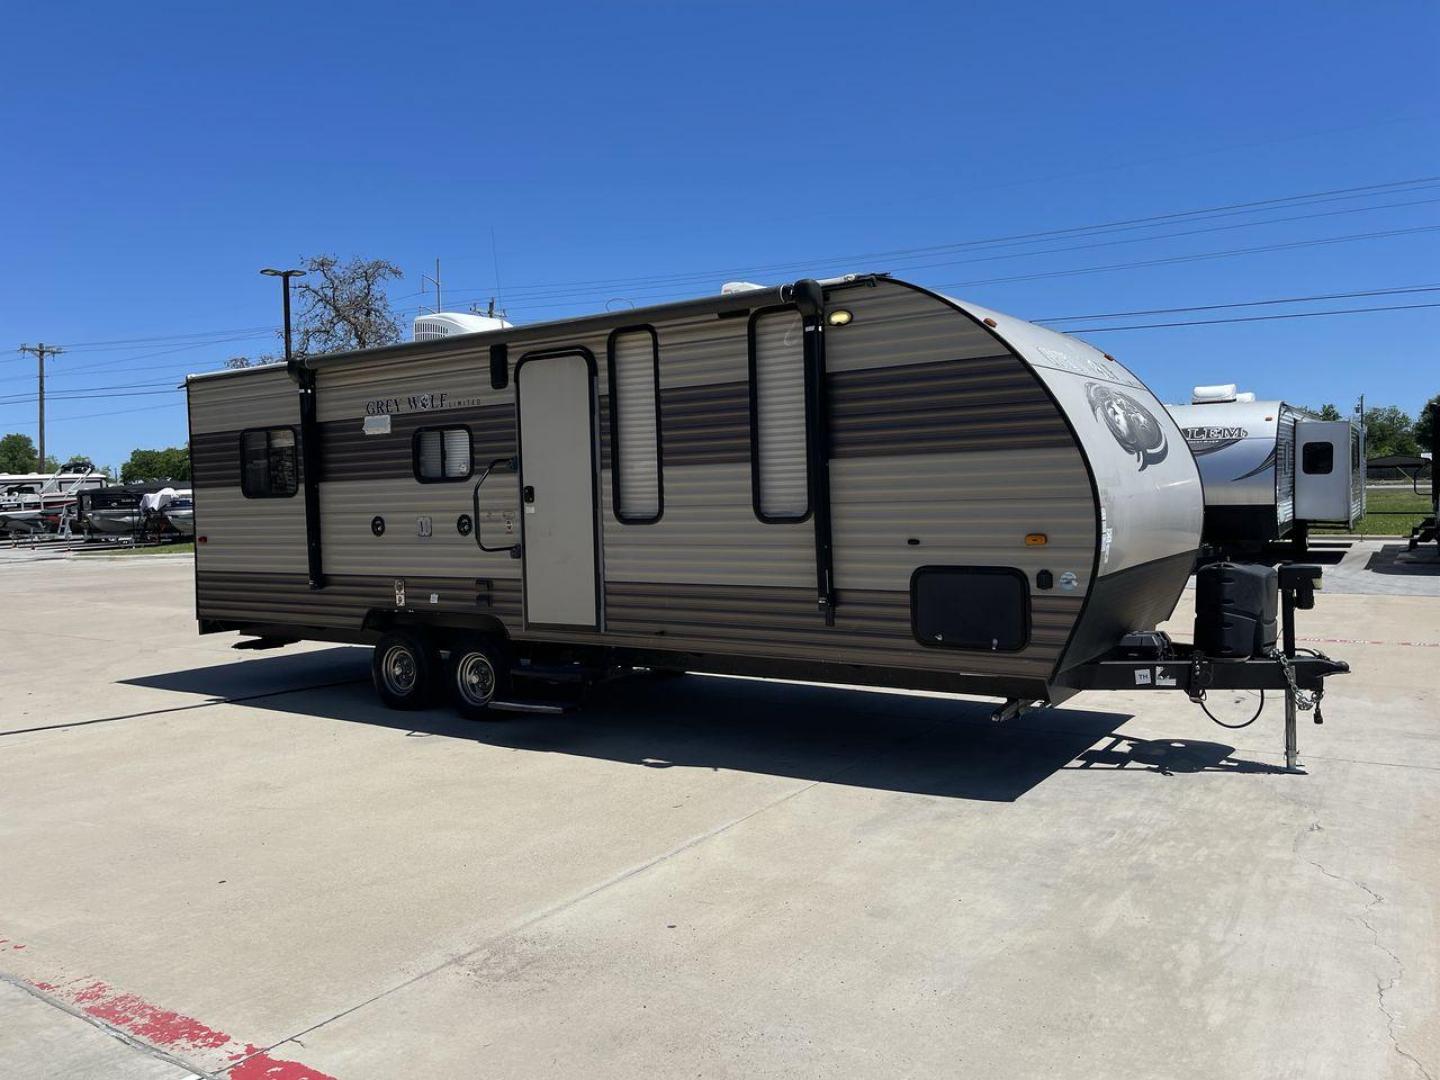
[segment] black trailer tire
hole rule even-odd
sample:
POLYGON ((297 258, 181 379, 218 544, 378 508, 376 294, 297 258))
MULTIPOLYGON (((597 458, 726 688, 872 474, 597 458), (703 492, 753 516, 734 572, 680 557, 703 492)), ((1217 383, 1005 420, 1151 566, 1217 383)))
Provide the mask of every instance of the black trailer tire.
POLYGON ((391 709, 408 710, 423 708, 433 700, 440 669, 439 656, 433 647, 419 635, 398 631, 384 634, 374 647, 372 658, 372 679, 376 693, 384 705, 391 709))
POLYGON ((471 637, 459 640, 452 647, 446 669, 446 680, 451 700, 461 716, 474 720, 498 721, 503 715, 489 707, 492 701, 503 698, 508 691, 510 676, 508 656, 501 643, 489 638, 471 637))

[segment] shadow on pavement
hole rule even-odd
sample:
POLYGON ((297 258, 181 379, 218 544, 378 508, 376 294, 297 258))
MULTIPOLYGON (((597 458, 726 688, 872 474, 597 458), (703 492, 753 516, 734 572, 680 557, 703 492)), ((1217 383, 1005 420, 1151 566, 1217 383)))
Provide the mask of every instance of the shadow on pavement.
POLYGON ((1106 745, 1090 747, 1079 754, 1075 761, 1065 767, 1076 769, 1119 769, 1134 766, 1159 772, 1165 775, 1202 772, 1257 773, 1285 774, 1286 770, 1282 766, 1234 758, 1234 747, 1218 743, 1190 740, 1141 740, 1112 735, 1106 745))
POLYGON ((1365 566, 1366 571, 1389 575, 1424 576, 1440 576, 1440 558, 1431 545, 1411 553, 1405 543, 1385 544, 1381 549, 1371 554, 1365 566))
POLYGON ((387 710, 376 701, 368 682, 368 649, 340 647, 300 654, 250 658, 227 664, 125 680, 129 684, 243 702, 250 708, 381 726, 419 737, 446 737, 531 753, 568 754, 656 769, 687 768, 760 773, 860 787, 983 801, 1014 801, 1127 721, 1127 714, 1065 708, 1040 710, 999 726, 988 719, 995 703, 716 677, 657 678, 642 675, 596 687, 578 711, 558 716, 509 715, 494 722, 466 721, 444 707, 409 713, 387 710))

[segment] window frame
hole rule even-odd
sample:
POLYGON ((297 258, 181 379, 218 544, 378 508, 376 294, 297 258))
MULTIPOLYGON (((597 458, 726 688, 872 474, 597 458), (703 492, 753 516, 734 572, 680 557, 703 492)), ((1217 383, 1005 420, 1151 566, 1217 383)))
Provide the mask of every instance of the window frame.
POLYGON ((301 472, 303 461, 301 450, 300 434, 297 426, 280 424, 246 428, 241 430, 238 439, 238 447, 240 462, 240 485, 243 497, 247 499, 267 499, 292 498, 302 489, 301 472), (269 459, 272 452, 271 439, 274 432, 287 431, 291 433, 294 439, 292 450, 295 464, 294 475, 294 486, 287 492, 278 492, 252 493, 247 484, 247 471, 245 465, 245 442, 247 436, 257 432, 264 432, 266 437, 267 473, 269 472, 269 459))
POLYGON ((612 498, 612 513, 617 521, 626 525, 648 525, 658 523, 663 516, 665 505, 664 492, 663 439, 658 332, 652 324, 634 324, 614 329, 607 337, 607 380, 612 498), (622 510, 622 495, 620 463, 619 395, 617 389, 616 341, 622 334, 648 333, 651 339, 654 389, 655 415, 657 508, 655 514, 647 516, 627 515, 622 510))
POLYGON ((424 484, 458 483, 468 481, 474 474, 475 459, 473 433, 469 425, 465 424, 426 425, 416 428, 412 434, 412 475, 417 482, 424 484), (451 430, 462 430, 466 433, 467 443, 469 449, 467 471, 463 476, 445 476, 445 461, 444 432, 451 430), (423 433, 436 432, 441 433, 440 453, 441 457, 441 475, 433 477, 423 476, 420 469, 420 440, 423 433))
POLYGON ((750 461, 752 508, 756 518, 764 524, 800 524, 809 520, 814 512, 811 471, 813 466, 809 447, 811 426, 815 423, 815 404, 811 399, 810 382, 804 337, 804 317, 796 304, 782 304, 757 309, 751 313, 747 322, 747 346, 750 461), (793 312, 800 319, 802 336, 800 349, 802 390, 804 409, 803 439, 805 463, 805 508, 801 514, 780 516, 765 514, 761 501, 761 457, 760 453, 757 337, 756 326, 764 317, 793 312))
POLYGON ((1308 476, 1325 476, 1333 474, 1335 470, 1335 456, 1333 443, 1328 440, 1307 441, 1302 445, 1300 455, 1301 460, 1300 464, 1302 474, 1308 476), (1324 454, 1317 453, 1313 456, 1323 459, 1324 468, 1310 468, 1312 454, 1310 452, 1312 447, 1317 448, 1323 448, 1324 454))

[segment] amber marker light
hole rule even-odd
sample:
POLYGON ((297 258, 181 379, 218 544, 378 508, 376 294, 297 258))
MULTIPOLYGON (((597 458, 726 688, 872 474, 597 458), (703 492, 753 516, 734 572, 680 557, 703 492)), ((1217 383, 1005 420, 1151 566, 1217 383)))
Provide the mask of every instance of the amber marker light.
POLYGON ((1048 542, 1048 538, 1047 534, 1041 533, 1030 533, 1025 536, 1025 542, 1026 546, 1045 546, 1048 542))

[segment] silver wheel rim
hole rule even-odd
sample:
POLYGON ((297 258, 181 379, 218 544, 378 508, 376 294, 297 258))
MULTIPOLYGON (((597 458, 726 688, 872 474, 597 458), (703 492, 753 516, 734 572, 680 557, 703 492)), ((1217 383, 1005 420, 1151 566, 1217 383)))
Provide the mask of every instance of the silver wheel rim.
POLYGON ((496 673, 488 657, 481 653, 473 652, 464 655, 456 666, 456 682, 458 692, 464 702, 474 706, 485 706, 493 698, 496 687, 496 673))
POLYGON ((387 690, 398 697, 410 696, 415 691, 419 677, 418 664, 412 650, 403 645, 393 645, 384 654, 381 665, 382 677, 387 690))

